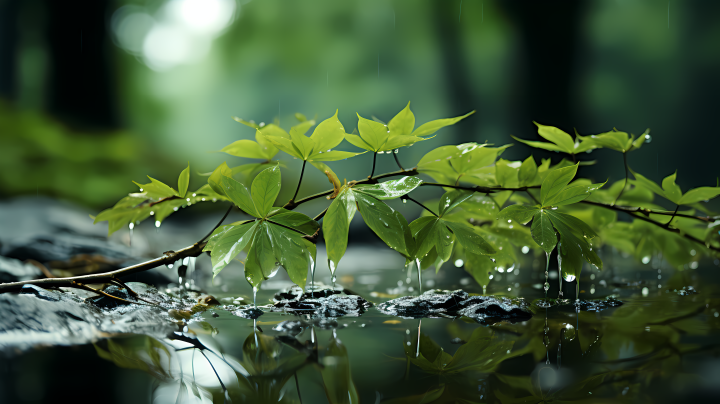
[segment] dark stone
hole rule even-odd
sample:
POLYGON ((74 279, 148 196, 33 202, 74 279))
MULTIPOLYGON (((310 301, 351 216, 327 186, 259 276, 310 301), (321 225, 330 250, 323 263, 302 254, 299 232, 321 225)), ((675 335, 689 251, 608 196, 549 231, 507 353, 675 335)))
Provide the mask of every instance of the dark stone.
POLYGON ((339 290, 328 288, 317 288, 311 292, 303 292, 298 286, 294 286, 286 291, 276 293, 274 306, 271 310, 275 312, 286 312, 296 314, 310 314, 321 317, 333 317, 352 316, 357 317, 363 314, 372 304, 360 296, 341 294, 339 290))
POLYGON ((338 320, 331 318, 316 317, 308 321, 301 319, 284 321, 276 325, 273 329, 274 331, 281 332, 294 336, 296 336, 309 327, 313 327, 326 330, 331 329, 337 329, 339 326, 338 320))
POLYGON ((250 308, 246 308, 233 311, 232 312, 233 315, 244 318, 254 320, 258 318, 264 314, 262 310, 252 307, 248 307, 250 308))
POLYGON ((40 269, 31 264, 22 262, 22 261, 10 258, 0 256, 0 283, 6 283, 22 281, 35 279, 43 277, 43 275, 40 269))
POLYGON ((532 316, 527 303, 521 298, 511 299, 506 297, 471 295, 461 290, 450 291, 430 290, 419 296, 405 296, 380 304, 377 309, 385 314, 408 318, 439 317, 455 317, 466 316, 480 322, 491 319, 503 319, 515 321, 524 321, 532 316))

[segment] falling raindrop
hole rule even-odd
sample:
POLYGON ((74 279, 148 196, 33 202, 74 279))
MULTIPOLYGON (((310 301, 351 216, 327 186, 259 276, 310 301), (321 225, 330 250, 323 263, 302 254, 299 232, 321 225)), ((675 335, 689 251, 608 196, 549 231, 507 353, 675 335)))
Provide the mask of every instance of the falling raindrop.
POLYGON ((257 308, 256 302, 256 298, 258 289, 257 286, 253 286, 253 302, 254 308, 257 308))
POLYGON ((652 139, 651 135, 646 133, 644 136, 645 138, 645 143, 649 143, 653 140, 652 139))
POLYGON ((335 271, 337 267, 336 263, 329 259, 328 260, 328 265, 332 275, 334 275, 335 271))
POLYGON ((463 266, 464 262, 462 259, 457 259, 454 263, 457 268, 458 266, 458 268, 463 266))
POLYGON ((641 260, 643 264, 648 264, 650 262, 651 258, 650 256, 643 256, 641 260))
POLYGON ((158 228, 161 226, 161 221, 155 221, 155 227, 158 228))
POLYGON ((527 254, 529 251, 529 247, 527 246, 523 246, 521 249, 521 250, 523 254, 527 254))
POLYGON ((569 274, 565 274, 563 277, 566 282, 572 282, 576 279, 575 275, 569 274))
POLYGON ((416 259, 415 263, 416 263, 418 275, 418 281, 419 285, 418 290, 421 295, 422 293, 422 277, 420 261, 419 259, 416 259))
POLYGON ((132 246, 132 242, 133 230, 135 226, 134 223, 130 222, 128 226, 129 228, 129 245, 132 246))
POLYGON ((545 297, 547 297, 547 293, 549 289, 549 284, 548 280, 549 276, 549 253, 546 252, 546 264, 545 277, 546 281, 544 287, 545 293, 545 297))
POLYGON ((311 291, 314 291, 314 281, 315 265, 316 267, 315 262, 312 256, 310 254, 308 257, 310 262, 311 280, 311 291))
POLYGON ((336 278, 336 277, 334 274, 332 277, 332 289, 335 290, 336 278))

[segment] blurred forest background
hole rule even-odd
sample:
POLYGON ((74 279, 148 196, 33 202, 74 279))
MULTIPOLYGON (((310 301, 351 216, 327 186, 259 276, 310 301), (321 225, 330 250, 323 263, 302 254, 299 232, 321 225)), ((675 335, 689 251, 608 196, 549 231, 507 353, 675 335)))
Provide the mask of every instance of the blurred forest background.
MULTIPOLYGON (((48 0, 0 0, 0 196, 47 195, 72 200, 99 211, 136 188, 130 181, 144 182, 147 174, 172 184, 189 160, 194 173, 209 172, 225 160, 231 166, 242 164, 239 158, 212 152, 240 138, 254 138, 253 130, 231 120, 232 115, 262 123, 278 119, 285 129, 294 123, 294 112, 326 119, 338 108, 347 132, 351 133, 357 122, 356 113, 388 120, 410 101, 419 123, 478 110, 474 116, 399 154, 404 166, 411 166, 426 152, 441 145, 471 141, 501 144, 513 142, 510 134, 527 139, 539 139, 532 120, 588 135, 616 129, 638 134, 651 127, 652 142, 628 158, 632 168, 657 181, 679 169, 678 183, 684 188, 715 184, 718 175, 716 118, 720 85, 720 1, 599 0, 565 1, 437 0, 99 0, 79 2, 48 0)), ((624 176, 620 154, 602 150, 581 157, 586 160, 599 159, 599 166, 583 168, 582 175, 614 181, 624 176)), ((354 179, 366 176, 371 156, 331 164, 341 178, 354 179)), ((558 161, 560 156, 515 144, 502 157, 522 160, 530 153, 558 161)), ((281 199, 289 199, 298 177, 300 162, 289 160, 281 199)), ((313 172, 302 193, 326 189, 329 185, 319 172, 313 172)), ((390 156, 380 159, 378 172, 395 168, 390 156)), ((193 175, 190 188, 198 188, 205 178, 193 175)))

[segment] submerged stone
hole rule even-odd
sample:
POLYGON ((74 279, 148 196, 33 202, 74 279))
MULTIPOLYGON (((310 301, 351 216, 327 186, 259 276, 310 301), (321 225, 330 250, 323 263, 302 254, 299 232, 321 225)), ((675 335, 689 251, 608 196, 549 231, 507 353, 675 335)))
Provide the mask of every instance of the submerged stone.
POLYGON ((337 320, 332 318, 315 318, 309 321, 303 319, 283 321, 272 328, 274 331, 286 333, 292 336, 296 336, 309 327, 313 327, 325 330, 332 329, 336 329, 340 326, 337 320))
POLYGON ((586 300, 582 299, 578 301, 572 301, 569 299, 561 299, 543 298, 535 300, 532 304, 538 308, 549 308, 555 306, 574 306, 577 311, 594 311, 598 312, 613 307, 621 306, 623 302, 612 295, 602 299, 586 300))
POLYGON ((404 318, 442 317, 456 317, 465 316, 480 322, 488 319, 505 319, 519 321, 529 319, 532 315, 525 300, 521 298, 510 298, 499 296, 489 296, 471 295, 461 290, 450 291, 438 290, 429 290, 419 296, 404 296, 378 305, 378 310, 385 314, 397 316, 404 318))
POLYGON ((247 319, 255 320, 264 314, 262 310, 252 307, 248 307, 250 308, 245 308, 232 311, 231 313, 236 316, 247 319))

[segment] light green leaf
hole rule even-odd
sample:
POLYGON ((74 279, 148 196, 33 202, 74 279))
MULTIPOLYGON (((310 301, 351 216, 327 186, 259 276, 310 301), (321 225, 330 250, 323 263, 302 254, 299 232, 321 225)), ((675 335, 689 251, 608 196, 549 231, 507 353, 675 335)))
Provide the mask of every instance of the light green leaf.
POLYGON ((352 134, 345 134, 345 139, 350 143, 357 147, 370 151, 374 151, 373 147, 363 140, 360 136, 352 134))
POLYGON ((294 157, 304 160, 304 157, 300 151, 295 146, 292 140, 288 138, 278 136, 264 135, 264 138, 272 143, 276 147, 282 151, 294 157))
POLYGON ((680 199, 679 204, 685 205, 692 204, 703 201, 707 200, 712 199, 720 195, 720 187, 698 187, 700 188, 691 189, 680 199))
POLYGON ((315 220, 304 214, 282 208, 275 208, 267 216, 269 221, 275 223, 297 230, 307 235, 313 235, 320 226, 315 220))
POLYGON ((557 237, 551 221, 549 217, 545 211, 542 209, 534 215, 531 227, 531 233, 533 238, 540 247, 548 254, 554 249, 557 243, 557 237))
POLYGON ((558 146, 565 152, 570 154, 574 153, 574 145, 575 143, 570 135, 563 131, 555 127, 550 126, 542 125, 536 122, 534 122, 538 128, 538 134, 547 140, 554 143, 558 146))
POLYGON ((266 150, 259 144, 251 140, 244 139, 233 142, 219 151, 238 157, 260 159, 266 159, 266 150))
POLYGON ((148 198, 156 200, 178 195, 177 191, 165 184, 153 178, 148 176, 151 182, 146 184, 139 184, 135 181, 134 183, 143 190, 146 194, 148 198))
POLYGON ((579 202, 589 197, 592 192, 602 187, 607 181, 605 183, 588 185, 584 183, 574 185, 570 185, 566 187, 561 191, 542 203, 546 206, 558 206, 567 205, 579 202))
POLYGON ((408 102, 407 106, 402 110, 394 117, 390 121, 388 125, 390 132, 390 137, 397 136, 408 136, 412 133, 415 123, 415 119, 414 115, 410 109, 410 102, 408 102))
POLYGON ((211 260, 213 268, 213 278, 240 253, 251 241, 254 237, 255 230, 257 229, 258 221, 242 222, 231 225, 232 227, 220 231, 221 235, 214 243, 211 247, 211 260))
POLYGON ((452 231, 458 241, 465 249, 467 251, 474 254, 492 254, 496 253, 495 249, 478 233, 474 229, 473 227, 465 223, 457 222, 443 221, 446 226, 452 231))
POLYGON ((386 143, 381 147, 379 151, 393 151, 399 148, 412 145, 419 142, 430 139, 431 138, 424 138, 412 136, 392 136, 388 138, 386 143))
POLYGON ((538 172, 538 168, 533 156, 529 156, 521 165, 518 173, 519 185, 522 186, 527 186, 534 185, 538 172))
POLYGON ((412 136, 421 137, 428 136, 433 134, 442 128, 448 126, 453 125, 463 119, 475 113, 475 111, 472 111, 464 115, 458 117, 441 119, 431 121, 424 124, 420 126, 411 133, 412 136))
POLYGON ((422 180, 414 176, 406 176, 400 179, 388 181, 376 184, 368 185, 358 185, 353 188, 355 190, 372 196, 381 200, 395 199, 409 193, 422 184, 422 180))
POLYGON ((294 115, 296 119, 300 122, 304 122, 308 120, 307 119, 305 115, 301 113, 297 112, 294 115))
POLYGON ((276 260, 266 223, 261 223, 256 230, 244 264, 245 270, 245 279, 254 287, 258 287, 262 282, 270 277, 277 267, 276 260))
POLYGON ((232 117, 232 119, 236 121, 254 129, 258 129, 261 127, 258 125, 253 121, 247 121, 238 117, 232 117))
POLYGON ((188 167, 181 172, 178 179, 178 196, 182 198, 186 197, 189 181, 190 167, 188 162, 188 167))
POLYGON ((497 184, 503 187, 514 188, 519 185, 519 171, 521 164, 520 162, 513 162, 503 159, 499 159, 495 165, 495 176, 497 184))
POLYGON ((298 132, 291 130, 290 134, 292 141, 293 146, 296 148, 300 155, 303 160, 307 160, 313 153, 315 149, 315 145, 313 140, 303 135, 298 132))
POLYGON ((639 174, 630 169, 630 170, 635 178, 635 184, 643 187, 650 190, 656 194, 664 197, 668 199, 665 194, 662 188, 654 182, 639 174))
POLYGON ((651 139, 650 134, 650 130, 649 127, 646 131, 635 140, 634 140, 632 144, 633 146, 632 150, 637 150, 641 148, 644 143, 648 142, 648 139, 651 139))
POLYGON ((535 214, 539 212, 540 208, 539 206, 511 205, 502 210, 497 217, 498 220, 513 220, 521 224, 525 224, 531 220, 535 214))
POLYGON ((260 172, 255 178, 252 184, 252 199, 259 217, 264 217, 271 210, 280 190, 281 178, 280 168, 276 165, 275 165, 260 172))
POLYGON ((628 134, 624 132, 614 131, 604 133, 590 136, 590 140, 597 146, 607 148, 624 153, 627 152, 632 145, 628 134))
POLYGON ((222 176, 221 178, 224 194, 228 196, 232 202, 247 214, 257 217, 263 217, 258 212, 250 193, 244 185, 230 177, 222 176))
POLYGON ((317 152, 308 158, 308 161, 335 161, 342 160, 356 156, 365 153, 358 153, 342 151, 333 150, 328 152, 317 152))
POLYGON ((663 179, 662 185, 665 195, 665 197, 674 203, 678 204, 682 196, 682 192, 679 186, 675 182, 677 171, 675 173, 663 179))
POLYGON ((231 169, 227 166, 226 161, 216 168, 208 178, 208 184, 212 189, 216 193, 220 195, 226 195, 222 182, 222 177, 232 177, 232 173, 231 169))
MULTIPOLYGON (((380 123, 363 118, 358 113, 358 130, 361 138, 371 147, 371 151, 375 152, 380 151, 382 146, 385 144, 388 139, 389 135, 388 127, 380 123)), ((354 144, 351 140, 350 140, 346 134, 346 139, 354 144)))
POLYGON ((444 214, 449 212, 466 200, 472 197, 474 191, 465 190, 457 189, 453 190, 445 193, 441 198, 439 204, 439 215, 441 218, 444 214))
POLYGON ((340 144, 344 138, 345 134, 345 130, 338 118, 338 111, 336 110, 335 114, 331 117, 321 122, 315 129, 310 138, 314 141, 316 153, 318 151, 326 153, 340 144))
POLYGON ((541 202, 542 206, 548 206, 546 202, 562 191, 575 176, 578 166, 577 164, 572 166, 558 169, 551 171, 545 178, 541 187, 541 202))

